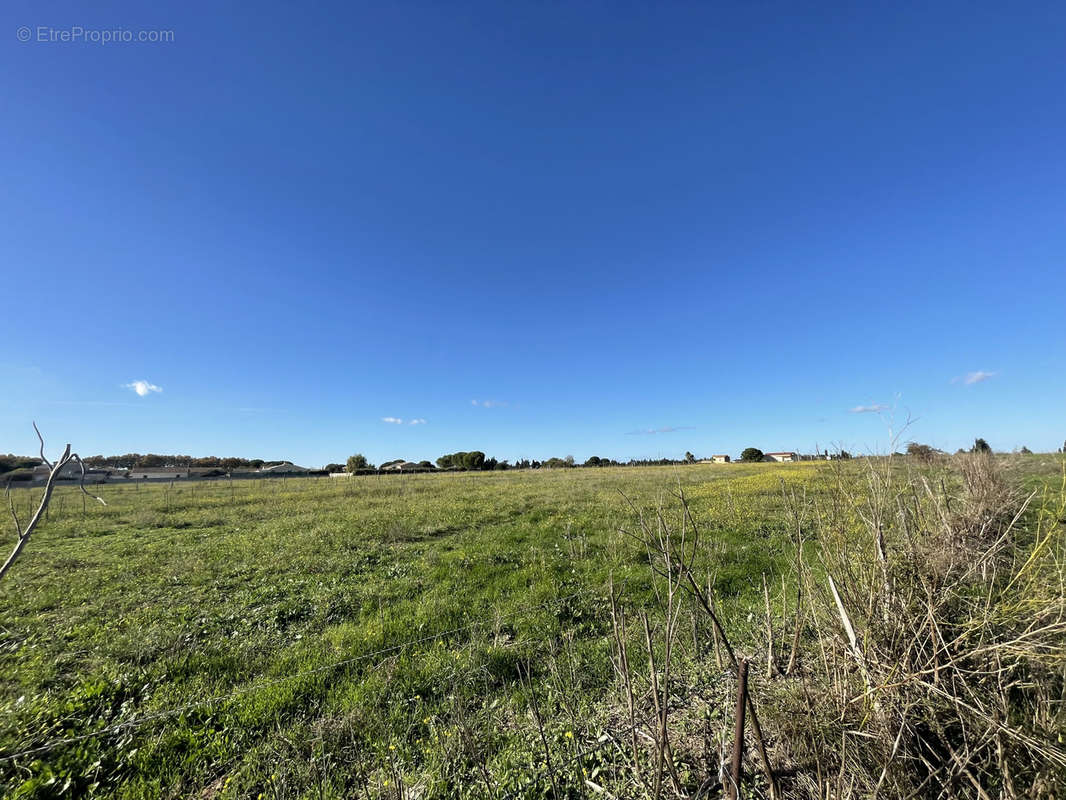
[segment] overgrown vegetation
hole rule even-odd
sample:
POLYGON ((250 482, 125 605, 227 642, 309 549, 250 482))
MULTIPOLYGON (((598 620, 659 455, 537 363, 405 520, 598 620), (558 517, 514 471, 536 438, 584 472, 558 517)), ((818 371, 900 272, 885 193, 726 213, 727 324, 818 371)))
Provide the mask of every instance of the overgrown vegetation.
MULTIPOLYGON (((48 523, 1 588, 0 673, 3 689, 0 741, 5 794, 14 797, 625 797, 719 795, 732 742, 735 675, 731 654, 752 661, 752 700, 767 753, 751 738, 743 788, 748 795, 768 794, 771 775, 782 796, 960 796, 1056 796, 1062 792, 1063 570, 1062 458, 1016 456, 1005 479, 986 455, 932 462, 886 461, 438 474, 99 487, 109 506, 84 509, 70 488, 57 489, 48 523)), ((34 490, 19 490, 14 502, 32 505, 34 490)))
MULTIPOLYGON (((857 468, 836 466, 830 489, 809 494, 781 484, 782 504, 795 544, 793 564, 774 594, 771 576, 763 575, 764 606, 762 639, 742 623, 718 622, 731 605, 695 577, 703 540, 685 493, 676 496, 676 520, 662 509, 651 524, 641 516, 640 535, 658 582, 655 628, 642 613, 650 693, 633 700, 634 670, 618 667, 627 707, 643 705, 644 742, 634 741, 630 760, 648 795, 661 796, 661 785, 671 785, 675 796, 731 789, 726 772, 728 720, 715 725, 709 739, 718 743, 709 754, 704 740, 692 737, 704 713, 699 705, 679 701, 667 721, 668 698, 682 694, 675 685, 661 691, 655 685, 669 683, 671 668, 680 687, 696 686, 704 659, 670 661, 671 648, 684 638, 675 621, 688 608, 704 609, 713 626, 716 665, 734 669, 742 657, 766 668, 750 686, 752 723, 748 745, 758 755, 748 766, 748 793, 796 798, 935 797, 1057 798, 1066 790, 1066 750, 1063 746, 1066 687, 1066 465, 1057 458, 1060 473, 1054 485, 1029 477, 1031 494, 1019 493, 1020 475, 1008 478, 992 455, 978 451, 937 470, 872 459, 857 468), (704 766, 699 787, 678 777, 679 764, 704 766)), ((616 647, 619 665, 631 663, 620 635, 616 647)), ((760 614, 749 608, 749 623, 760 614)))

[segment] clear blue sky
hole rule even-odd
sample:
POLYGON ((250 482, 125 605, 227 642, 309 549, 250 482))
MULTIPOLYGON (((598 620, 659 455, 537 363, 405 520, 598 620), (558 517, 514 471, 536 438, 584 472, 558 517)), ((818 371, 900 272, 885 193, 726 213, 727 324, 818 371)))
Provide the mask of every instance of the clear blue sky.
POLYGON ((1066 429, 1066 5, 1001 3, 869 4, 549 3, 261 3, 238 10, 219 3, 7 2, 0 14, 0 258, 4 343, 0 358, 0 451, 33 452, 35 418, 56 450, 69 439, 82 454, 136 451, 284 458, 315 466, 361 451, 374 461, 478 448, 501 458, 598 455, 619 458, 842 446, 859 453, 888 447, 887 414, 851 410, 885 405, 918 418, 906 436, 952 450, 982 435, 996 448, 1057 449, 1066 429), (172 43, 46 41, 72 29, 173 32, 172 43))

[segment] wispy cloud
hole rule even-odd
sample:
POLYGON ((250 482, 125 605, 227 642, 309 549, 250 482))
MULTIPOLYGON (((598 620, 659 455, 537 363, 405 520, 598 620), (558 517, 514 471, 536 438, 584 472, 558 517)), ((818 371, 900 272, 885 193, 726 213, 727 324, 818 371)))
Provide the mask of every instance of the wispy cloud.
POLYGON ((125 388, 130 389, 140 396, 145 397, 152 393, 161 393, 164 389, 145 380, 137 380, 122 386, 125 388))
POLYGON ((380 421, 390 424, 402 425, 404 421, 402 418, 388 416, 386 417, 382 417, 380 421))
POLYGON ((413 419, 408 422, 409 425, 422 425, 426 424, 426 420, 422 418, 416 418, 418 419, 413 419))
POLYGON ((987 380, 997 375, 995 371, 988 371, 978 370, 968 373, 961 377, 953 379, 953 382, 961 382, 965 385, 973 385, 987 380))
POLYGON ((481 400, 473 399, 470 404, 478 407, 487 408, 498 408, 507 407, 509 404, 503 401, 489 400, 481 400))
POLYGON ((888 410, 889 406, 879 403, 875 403, 868 405, 859 405, 850 409, 850 412, 855 414, 866 413, 879 413, 888 410))
POLYGON ((694 426, 665 426, 660 428, 635 430, 626 433, 626 435, 650 435, 677 432, 676 431, 690 430, 694 429, 694 426))
POLYGON ((116 407, 120 406, 129 407, 136 406, 139 404, 135 402, 92 401, 94 400, 50 400, 49 403, 53 405, 86 406, 116 407))

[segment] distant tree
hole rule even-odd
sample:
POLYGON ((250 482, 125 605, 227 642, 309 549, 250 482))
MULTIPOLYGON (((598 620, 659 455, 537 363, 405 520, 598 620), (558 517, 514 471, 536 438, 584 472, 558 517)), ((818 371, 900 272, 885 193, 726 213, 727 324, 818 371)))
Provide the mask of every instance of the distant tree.
POLYGON ((323 466, 323 471, 331 473, 337 473, 345 471, 345 466, 341 464, 337 463, 330 463, 323 466))
MULTIPOLYGON (((41 463, 39 458, 25 457, 14 456, 12 453, 5 456, 0 456, 0 473, 12 471, 19 469, 31 469, 41 463)), ((85 463, 88 464, 88 459, 85 463)))
POLYGON ((852 458, 852 454, 845 450, 841 450, 838 454, 838 458, 844 460, 848 460, 852 458))
POLYGON ((1032 454, 1032 452, 1028 447, 1024 446, 1022 446, 1020 450, 1020 454, 1027 455, 1032 454))
POLYGON ((764 452, 755 447, 748 447, 741 452, 741 461, 748 462, 758 462, 764 460, 764 452))
POLYGON ((600 457, 596 456, 590 456, 583 465, 589 467, 597 467, 602 465, 603 461, 600 457))
POLYGON ((427 460, 423 460, 418 463, 419 468, 426 469, 434 469, 435 467, 433 463, 427 460))
POLYGON ((684 462, 690 464, 695 463, 696 459, 693 453, 686 451, 684 458, 684 462))
POLYGON ((976 438, 971 452, 976 453, 991 453, 992 450, 987 441, 982 438, 976 438))
POLYGON ((504 459, 497 462, 495 466, 495 470, 499 471, 503 471, 511 469, 511 465, 509 464, 508 460, 504 459))
POLYGON ((567 455, 564 459, 568 467, 573 467, 575 463, 574 455, 567 455))
POLYGON ((485 454, 481 451, 472 451, 463 453, 462 466, 469 470, 480 470, 483 466, 485 462, 485 454))
POLYGON ((490 471, 495 470, 498 463, 497 459, 493 458, 489 458, 484 460, 480 468, 485 471, 490 471))
POLYGON ((144 468, 157 468, 166 466, 166 460, 163 456, 154 454, 147 454, 140 457, 134 465, 135 467, 144 468))
POLYGON ((245 462, 239 458, 231 457, 222 459, 220 466, 223 469, 229 471, 237 470, 243 466, 245 466, 245 462))
POLYGON ((931 461, 938 452, 936 449, 928 445, 915 442, 909 442, 906 449, 907 455, 912 456, 923 461, 931 461))
POLYGON ((353 473, 359 470, 367 469, 371 468, 371 466, 366 458, 361 454, 356 454, 351 456, 347 459, 346 468, 347 472, 353 473))

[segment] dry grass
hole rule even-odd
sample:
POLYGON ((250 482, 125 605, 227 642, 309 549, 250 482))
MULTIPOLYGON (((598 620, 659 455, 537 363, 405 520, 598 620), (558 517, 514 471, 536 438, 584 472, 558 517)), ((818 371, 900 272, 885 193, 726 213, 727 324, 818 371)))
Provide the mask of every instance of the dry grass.
POLYGON ((655 616, 662 622, 645 636, 645 656, 650 662, 644 694, 625 650, 625 625, 615 610, 616 666, 629 721, 645 721, 646 737, 632 737, 630 759, 648 796, 713 796, 730 789, 723 767, 731 746, 730 715, 723 715, 701 742, 691 736, 696 709, 678 701, 672 711, 662 684, 695 676, 714 659, 730 669, 744 656, 765 665, 762 678, 752 679, 748 744, 758 756, 750 761, 745 789, 750 796, 802 798, 918 797, 1055 798, 1066 792, 1066 713, 1066 470, 1059 490, 1023 495, 1005 476, 994 456, 967 455, 933 466, 880 458, 840 467, 833 491, 815 500, 782 485, 782 503, 791 522, 796 547, 791 587, 780 586, 776 616, 766 587, 762 640, 731 644, 713 598, 692 570, 701 544, 683 492, 677 494, 678 520, 672 526, 663 512, 650 524, 642 518, 634 535, 644 543, 661 588, 655 616), (701 649, 694 634, 693 662, 671 666, 670 656, 684 608, 703 613, 715 646, 701 649), (676 763, 712 765, 720 766, 699 784, 684 786, 676 778, 676 763))

